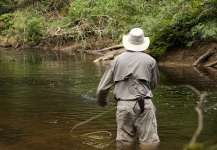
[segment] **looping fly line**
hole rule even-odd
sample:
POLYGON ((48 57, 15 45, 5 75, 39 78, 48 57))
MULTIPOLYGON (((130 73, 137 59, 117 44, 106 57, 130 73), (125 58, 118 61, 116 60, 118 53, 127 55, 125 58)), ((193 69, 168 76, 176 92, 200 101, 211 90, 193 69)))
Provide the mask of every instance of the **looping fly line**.
MULTIPOLYGON (((112 138, 112 133, 108 131, 94 131, 96 132, 92 132, 81 135, 81 138, 85 140, 83 143, 84 144, 92 146, 99 149, 107 147, 114 141, 114 139, 109 142, 106 142, 112 138)), ((85 124, 86 124, 95 119, 113 110, 117 108, 115 107, 113 107, 108 110, 101 113, 86 120, 77 124, 74 126, 72 128, 70 132, 70 133, 72 137, 72 133, 74 129, 85 124)))

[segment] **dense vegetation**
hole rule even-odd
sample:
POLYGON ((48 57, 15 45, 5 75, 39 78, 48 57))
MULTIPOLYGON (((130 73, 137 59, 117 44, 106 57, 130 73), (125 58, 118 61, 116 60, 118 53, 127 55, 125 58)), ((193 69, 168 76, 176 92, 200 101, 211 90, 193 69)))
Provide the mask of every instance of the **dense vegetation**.
POLYGON ((0 2, 0 35, 8 37, 13 37, 16 46, 26 45, 39 45, 40 43, 53 44, 60 46, 69 41, 81 42, 93 38, 99 41, 103 41, 105 39, 111 39, 113 43, 112 44, 121 42, 122 35, 127 33, 132 27, 142 27, 146 35, 150 37, 152 43, 150 48, 151 52, 155 57, 164 54, 170 47, 185 46, 190 46, 197 41, 217 40, 217 0, 193 0, 189 1, 183 0, 4 0, 0 2))

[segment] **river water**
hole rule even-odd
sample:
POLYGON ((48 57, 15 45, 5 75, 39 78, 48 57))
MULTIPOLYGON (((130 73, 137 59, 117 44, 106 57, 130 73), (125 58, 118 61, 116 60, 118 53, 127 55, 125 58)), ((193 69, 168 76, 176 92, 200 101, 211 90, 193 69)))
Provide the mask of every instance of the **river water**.
MULTIPOLYGON (((108 107, 104 110, 99 109, 95 96, 97 85, 107 66, 93 63, 93 60, 98 56, 94 56, 81 53, 69 53, 46 51, 34 51, 0 50, 0 150, 88 150, 94 150, 98 149, 109 150, 116 150, 116 130, 115 111, 116 101, 113 100, 112 91, 109 96, 110 99, 108 107)), ((161 80, 160 84, 154 92, 154 96, 153 101, 157 110, 158 131, 161 142, 158 148, 160 150, 175 150, 182 149, 184 145, 190 141, 197 127, 197 114, 194 108, 198 103, 199 97, 198 92, 207 92, 212 94, 205 98, 204 102, 201 107, 204 109, 217 103, 217 74, 217 70, 212 68, 172 67, 169 68, 159 67, 161 75, 161 80)), ((211 110, 203 111, 203 129, 197 140, 207 147, 217 144, 217 108, 212 108, 211 110)), ((138 142, 136 142, 133 149, 141 149, 138 142)))

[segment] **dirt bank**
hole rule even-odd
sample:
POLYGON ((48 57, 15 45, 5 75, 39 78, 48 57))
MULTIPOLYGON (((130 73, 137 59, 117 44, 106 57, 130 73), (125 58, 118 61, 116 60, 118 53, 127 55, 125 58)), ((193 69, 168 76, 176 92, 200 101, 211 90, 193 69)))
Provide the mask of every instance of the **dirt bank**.
POLYGON ((166 66, 170 67, 181 66, 192 66, 193 63, 198 60, 198 58, 204 54, 209 50, 211 49, 215 49, 215 54, 214 54, 197 65, 200 66, 205 66, 217 60, 217 41, 213 41, 211 42, 206 42, 198 43, 189 48, 182 48, 180 49, 172 50, 165 55, 166 56, 161 57, 158 61, 159 66, 166 66))
MULTIPOLYGON (((213 62, 217 61, 217 45, 217 41, 214 41, 210 42, 206 42, 198 43, 188 48, 182 48, 171 50, 166 54, 158 59, 157 60, 159 66, 166 67, 187 66, 191 66, 202 56, 206 53, 212 51, 212 55, 211 55, 205 59, 198 63, 197 67, 203 66, 207 66, 209 64, 213 62)), ((119 49, 106 51, 106 53, 101 53, 104 55, 102 56, 101 56, 93 62, 100 63, 106 63, 106 64, 111 60, 118 55, 123 52, 123 48, 121 48, 119 49)), ((213 66, 217 66, 217 62, 216 63, 216 65, 213 66)))
MULTIPOLYGON (((205 66, 215 61, 217 61, 217 41, 205 41, 207 42, 203 42, 197 43, 192 46, 188 48, 179 48, 171 50, 157 60, 159 66, 171 67, 182 66, 192 66, 194 63, 196 61, 204 54, 211 49, 215 49, 215 53, 213 55, 199 63, 198 66, 205 66)), ((86 41, 81 41, 80 43, 68 42, 66 45, 59 47, 56 45, 49 45, 43 44, 38 46, 32 47, 24 47, 24 49, 41 49, 48 50, 52 49, 53 50, 62 51, 66 53, 71 53, 74 51, 85 52, 99 55, 99 59, 95 60, 95 62, 100 63, 110 63, 108 62, 118 55, 123 52, 123 47, 118 49, 100 52, 96 51, 100 49, 106 48, 112 45, 112 42, 114 46, 115 45, 114 41, 110 39, 106 39, 102 40, 93 38, 86 41)), ((0 50, 8 46, 4 46, 0 45, 0 50)), ((1 42, 2 38, 0 38, 0 43, 3 43, 1 42)), ((10 44, 9 49, 11 46, 10 44)), ((217 65, 214 66, 217 67, 217 65)))

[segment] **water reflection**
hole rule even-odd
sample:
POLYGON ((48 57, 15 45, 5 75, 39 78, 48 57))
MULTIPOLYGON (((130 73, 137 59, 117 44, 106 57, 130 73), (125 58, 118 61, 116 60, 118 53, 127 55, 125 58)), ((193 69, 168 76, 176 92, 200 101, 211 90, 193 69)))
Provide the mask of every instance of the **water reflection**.
MULTIPOLYGON (((98 108, 95 96, 95 91, 100 79, 106 68, 104 65, 96 65, 92 61, 96 59, 96 56, 81 54, 83 53, 71 53, 40 51, 1 51, 0 56, 0 149, 15 150, 13 149, 32 150, 41 149, 45 150, 56 149, 73 149, 81 150, 85 149, 92 150, 96 149, 115 150, 119 145, 114 140, 116 136, 116 132, 115 109, 116 103, 113 99, 112 91, 109 96, 110 100, 109 105, 106 111, 102 110, 98 108)), ((195 87, 201 92, 214 92, 217 88, 217 73, 216 69, 202 68, 196 68, 200 70, 190 68, 160 68, 161 76, 161 84, 154 92, 154 97, 153 101, 157 108, 157 113, 158 129, 161 142, 157 149, 166 150, 182 149, 183 145, 189 142, 197 127, 197 115, 194 109, 199 99, 197 93, 187 88, 178 88, 177 85, 184 84, 188 84, 195 87)), ((211 145, 217 142, 217 131, 216 124, 217 110, 214 108, 204 113, 204 127, 200 135, 197 140, 204 141, 205 145, 211 145)), ((216 104, 217 94, 207 96, 202 106, 204 108, 216 104)), ((137 141, 131 145, 135 149, 142 149, 137 141)))
POLYGON ((196 113, 197 111, 198 119, 198 125, 196 130, 189 143, 190 146, 194 145, 197 141, 198 138, 201 133, 201 132, 203 129, 203 125, 204 113, 202 112, 206 111, 205 112, 209 111, 213 109, 215 110, 215 107, 217 107, 217 102, 211 105, 212 106, 204 107, 203 104, 208 102, 207 97, 207 96, 216 95, 217 95, 217 92, 209 92, 209 93, 205 91, 206 92, 201 92, 197 89, 194 87, 190 85, 180 85, 177 87, 182 88, 188 88, 195 92, 198 95, 199 99, 196 106, 195 107, 196 113))

